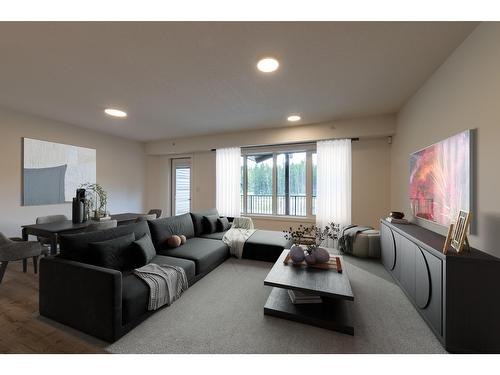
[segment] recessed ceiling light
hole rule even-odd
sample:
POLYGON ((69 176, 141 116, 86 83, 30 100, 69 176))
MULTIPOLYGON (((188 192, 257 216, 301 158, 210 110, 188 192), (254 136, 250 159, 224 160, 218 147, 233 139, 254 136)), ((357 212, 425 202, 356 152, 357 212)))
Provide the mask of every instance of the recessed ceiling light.
POLYGON ((123 118, 127 117, 127 113, 121 110, 110 108, 108 108, 103 111, 107 114, 107 115, 115 117, 123 118))
POLYGON ((301 117, 298 115, 291 115, 287 117, 287 120, 291 122, 295 122, 301 120, 301 117))
POLYGON ((268 57, 262 59, 258 61, 257 66, 258 70, 262 72, 268 73, 273 72, 277 70, 279 66, 279 61, 274 58, 268 57))

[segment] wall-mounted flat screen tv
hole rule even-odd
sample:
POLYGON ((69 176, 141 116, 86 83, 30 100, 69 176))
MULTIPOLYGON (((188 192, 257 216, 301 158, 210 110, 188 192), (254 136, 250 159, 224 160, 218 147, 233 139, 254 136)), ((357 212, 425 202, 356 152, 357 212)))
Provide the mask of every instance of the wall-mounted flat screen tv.
POLYGON ((413 153, 410 158, 410 173, 409 192, 412 214, 416 217, 428 220, 446 226, 455 221, 459 210, 470 211, 471 203, 471 130, 467 130, 413 153))

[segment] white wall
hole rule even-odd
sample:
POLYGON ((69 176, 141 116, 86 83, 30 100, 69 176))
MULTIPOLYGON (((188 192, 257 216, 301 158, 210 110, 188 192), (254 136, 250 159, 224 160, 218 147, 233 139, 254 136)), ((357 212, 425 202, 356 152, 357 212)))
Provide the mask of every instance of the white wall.
MULTIPOLYGON (((386 136, 393 134, 395 127, 395 116, 377 116, 373 117, 332 122, 327 124, 321 124, 226 134, 188 138, 177 140, 168 140, 148 143, 146 147, 148 154, 148 175, 147 179, 148 207, 158 207, 163 209, 167 216, 170 212, 170 160, 174 157, 192 157, 192 211, 200 211, 215 206, 215 152, 207 151, 213 148, 238 145, 239 146, 316 140, 337 137, 361 137, 360 141, 353 143, 352 156, 353 168, 352 217, 354 223, 371 225, 378 228, 380 218, 386 216, 389 210, 390 189, 390 146, 387 142, 386 136), (174 154, 174 150, 183 152, 174 154)), ((256 227, 262 229, 281 230, 301 224, 311 224, 312 220, 294 218, 290 220, 271 218, 254 218, 256 227)))
MULTIPOLYGON (((396 133, 393 140, 391 155, 391 209, 404 211, 410 215, 408 194, 409 156, 414 151, 467 129, 477 129, 477 139, 475 161, 475 183, 474 202, 477 208, 474 213, 477 226, 475 234, 471 236, 472 246, 500 257, 500 248, 498 241, 500 230, 500 177, 499 173, 500 145, 500 23, 482 23, 456 50, 408 102, 399 113, 396 133)), ((445 235, 446 228, 434 225, 419 219, 419 224, 445 235)))
POLYGON ((20 236, 21 225, 34 223, 37 216, 41 216, 53 214, 66 214, 71 219, 71 204, 46 205, 42 206, 21 206, 22 198, 21 178, 22 174, 22 138, 26 137, 74 145, 96 149, 97 159, 97 180, 108 193, 108 208, 112 213, 129 212, 144 212, 145 193, 146 163, 143 143, 132 141, 98 132, 92 131, 75 126, 45 119, 0 108, 0 231, 9 236, 20 236))
POLYGON ((349 119, 315 124, 292 126, 268 129, 258 129, 254 130, 177 139, 170 139, 151 142, 146 143, 146 152, 150 155, 180 154, 234 146, 246 147, 260 145, 268 145, 298 142, 310 142, 324 139, 337 138, 351 138, 355 137, 366 138, 376 138, 385 137, 393 134, 395 130, 396 120, 394 115, 375 116, 349 119))

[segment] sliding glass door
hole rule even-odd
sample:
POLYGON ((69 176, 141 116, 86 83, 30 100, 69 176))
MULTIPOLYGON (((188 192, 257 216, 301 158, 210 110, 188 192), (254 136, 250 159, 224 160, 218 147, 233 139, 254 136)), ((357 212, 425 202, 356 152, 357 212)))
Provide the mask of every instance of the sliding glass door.
POLYGON ((191 158, 184 158, 182 159, 172 159, 172 215, 180 215, 191 211, 191 158))

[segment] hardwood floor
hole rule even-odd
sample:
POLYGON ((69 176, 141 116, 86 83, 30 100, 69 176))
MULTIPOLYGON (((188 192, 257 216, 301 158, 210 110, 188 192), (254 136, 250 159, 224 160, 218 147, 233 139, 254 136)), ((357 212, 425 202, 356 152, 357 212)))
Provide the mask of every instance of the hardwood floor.
POLYGON ((93 345, 78 337, 51 325, 38 318, 38 276, 33 274, 33 262, 29 261, 27 274, 22 272, 22 262, 10 262, 0 287, 0 353, 71 353, 76 354, 80 353, 87 354, 105 353, 103 349, 93 345))

